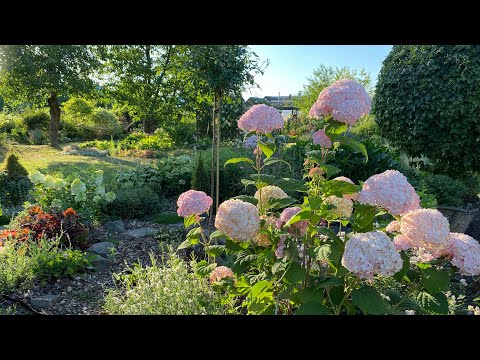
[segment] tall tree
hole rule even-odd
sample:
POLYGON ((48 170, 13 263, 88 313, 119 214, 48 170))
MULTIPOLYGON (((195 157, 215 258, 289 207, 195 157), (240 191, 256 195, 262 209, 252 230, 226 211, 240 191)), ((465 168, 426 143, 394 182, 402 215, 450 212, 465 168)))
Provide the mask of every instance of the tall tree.
POLYGON ((355 69, 351 69, 348 67, 334 67, 321 64, 319 67, 314 70, 312 76, 307 79, 307 83, 303 86, 302 95, 294 100, 294 104, 299 107, 300 112, 304 115, 308 114, 310 109, 318 97, 320 92, 334 82, 343 78, 347 78, 355 80, 364 86, 371 97, 373 92, 370 74, 363 69, 359 71, 355 69))
MULTIPOLYGON (((219 163, 220 123, 222 99, 226 95, 238 94, 244 89, 246 85, 254 85, 254 75, 258 73, 263 73, 264 69, 260 63, 257 55, 246 46, 242 45, 211 45, 207 46, 193 46, 189 48, 188 54, 190 67, 192 76, 191 81, 198 89, 206 94, 213 95, 212 145, 211 194, 215 201, 215 209, 218 209, 219 189, 219 163), (216 163, 216 176, 214 176, 214 160, 216 163)), ((213 217, 214 216, 210 216, 210 221, 213 217)))
POLYGON ((135 120, 143 122, 144 132, 152 133, 166 114, 171 115, 178 103, 178 96, 180 77, 179 73, 184 69, 181 62, 184 61, 185 46, 165 45, 113 45, 96 47, 105 63, 105 87, 107 91, 116 101, 133 115, 135 120))
POLYGON ((89 46, 81 45, 2 45, 0 49, 0 85, 2 93, 6 100, 15 103, 27 101, 40 106, 48 104, 50 111, 50 144, 54 147, 58 147, 58 128, 60 120, 60 111, 59 96, 67 96, 84 94, 88 93, 94 89, 93 73, 97 68, 98 63, 89 46))

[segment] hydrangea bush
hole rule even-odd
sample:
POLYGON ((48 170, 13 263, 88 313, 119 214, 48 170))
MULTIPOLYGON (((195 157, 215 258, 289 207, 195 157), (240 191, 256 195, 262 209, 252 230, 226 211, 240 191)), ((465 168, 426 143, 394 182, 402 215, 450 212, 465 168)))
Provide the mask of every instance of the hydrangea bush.
POLYGON ((371 110, 370 100, 364 88, 353 80, 343 79, 323 90, 310 112, 311 116, 322 118, 325 127, 315 132, 304 163, 304 181, 261 174, 265 167, 282 160, 273 157, 276 147, 271 131, 283 125, 273 111, 264 105, 250 108, 238 121, 239 128, 251 132, 245 137, 256 136, 256 145, 251 157, 229 159, 225 164, 247 163, 254 170, 249 179, 241 179, 244 186, 256 188, 254 196, 239 196, 221 203, 215 218, 216 230, 208 236, 202 225, 202 216, 212 204, 206 194, 195 195, 197 201, 184 212, 184 198, 192 196, 187 192, 179 197, 179 214, 185 216, 185 226, 191 229, 179 249, 202 243, 207 257, 200 262, 201 272, 226 299, 226 303, 236 303, 243 313, 254 314, 444 314, 449 312, 447 296, 451 276, 455 273, 472 276, 480 274, 480 244, 470 236, 450 232, 448 220, 437 210, 421 208, 419 197, 404 175, 394 170, 385 171, 357 184, 347 177, 334 177, 342 170, 329 164, 338 148, 346 147, 367 157, 366 147, 347 136, 346 129, 371 110), (373 285, 386 278, 397 284, 386 291, 373 285), (223 254, 228 255, 230 267, 220 264, 223 254))

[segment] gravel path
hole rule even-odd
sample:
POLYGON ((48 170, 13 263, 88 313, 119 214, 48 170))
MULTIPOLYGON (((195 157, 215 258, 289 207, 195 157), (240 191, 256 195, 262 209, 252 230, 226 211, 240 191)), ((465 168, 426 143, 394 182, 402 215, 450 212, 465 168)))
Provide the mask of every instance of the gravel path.
MULTIPOLYGON (((42 284, 36 284, 26 292, 13 294, 12 297, 19 298, 42 314, 50 314, 61 315, 72 314, 76 315, 103 314, 102 306, 105 290, 115 286, 113 274, 125 271, 128 265, 139 262, 145 265, 151 265, 150 252, 158 259, 162 256, 161 244, 165 245, 169 243, 176 247, 182 240, 185 233, 183 228, 179 227, 151 223, 130 221, 125 223, 125 229, 129 230, 146 227, 151 227, 157 229, 158 233, 152 236, 134 238, 121 233, 112 233, 99 229, 93 229, 92 236, 96 242, 105 241, 110 241, 117 244, 115 253, 109 256, 111 263, 107 269, 77 276, 73 278, 64 278, 52 283, 42 284), (58 295, 57 301, 53 306, 45 308, 35 308, 30 301, 44 295, 58 295)), ((16 314, 25 314, 30 313, 18 304, 16 314)))

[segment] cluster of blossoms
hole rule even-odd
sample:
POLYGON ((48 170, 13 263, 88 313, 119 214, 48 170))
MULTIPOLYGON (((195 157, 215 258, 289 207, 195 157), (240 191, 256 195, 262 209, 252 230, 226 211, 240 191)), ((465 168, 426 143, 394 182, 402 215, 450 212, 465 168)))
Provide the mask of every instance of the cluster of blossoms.
POLYGON ((254 195, 254 197, 259 201, 257 205, 259 208, 262 207, 267 204, 270 199, 274 199, 275 198, 280 199, 287 198, 288 196, 282 189, 276 186, 269 185, 258 189, 254 195), (261 201, 260 199, 261 196, 261 201))
POLYGON ((202 191, 188 190, 180 195, 177 201, 178 208, 177 212, 179 216, 186 217, 193 215, 201 215, 209 210, 213 203, 213 199, 202 191))
POLYGON ((251 135, 243 141, 243 147, 246 148, 254 148, 257 146, 258 140, 256 135, 251 135))
POLYGON ((365 181, 359 194, 357 200, 361 203, 382 207, 392 214, 397 215, 403 215, 409 211, 419 209, 420 207, 420 198, 405 176, 397 170, 389 170, 372 176, 365 181))
POLYGON ((210 279, 210 283, 213 283, 217 281, 220 281, 225 278, 229 277, 233 279, 234 279, 234 275, 231 269, 227 267, 223 266, 217 266, 212 272, 209 279, 210 279))
POLYGON ((330 148, 332 145, 331 139, 328 136, 323 129, 321 129, 317 131, 312 135, 313 144, 319 145, 322 147, 326 148, 330 148))
POLYGON ((396 250, 391 240, 385 233, 378 231, 372 231, 374 232, 360 233, 354 235, 347 241, 342 259, 342 265, 350 271, 356 274, 359 278, 366 279, 370 279, 376 274, 383 276, 391 276, 401 270, 403 263, 400 255, 396 250))
POLYGON ((284 124, 284 120, 282 115, 274 108, 264 104, 258 104, 253 106, 242 115, 238 121, 238 127, 243 130, 249 132, 253 131, 264 134, 269 133, 275 129, 279 129, 283 128, 284 124))
POLYGON ((317 100, 310 109, 309 116, 318 118, 319 116, 330 114, 334 120, 352 125, 354 125, 358 119, 370 112, 371 108, 371 101, 364 87, 353 80, 347 79, 343 79, 335 82, 333 84, 321 91, 317 100))
POLYGON ((456 266, 459 270, 460 274, 469 276, 480 275, 480 243, 471 237, 465 234, 450 232, 448 220, 436 209, 417 209, 409 212, 402 216, 400 221, 393 221, 387 226, 386 231, 393 233, 401 233, 394 238, 393 242, 397 251, 404 251, 410 249, 414 249, 415 255, 411 260, 419 262, 427 262, 442 256, 450 256, 452 265, 456 266))
POLYGON ((231 199, 224 202, 219 206, 215 221, 215 227, 235 241, 247 241, 253 238, 256 234, 260 227, 260 217, 257 207, 249 203, 236 199, 231 199))
POLYGON ((353 209, 353 201, 343 197, 341 198, 334 195, 331 195, 325 199, 325 203, 328 204, 335 206, 335 208, 331 210, 334 213, 338 216, 340 217, 344 217, 348 218, 351 216, 353 209))
POLYGON ((308 175, 310 177, 321 176, 325 173, 324 172, 320 167, 314 167, 310 169, 308 175))

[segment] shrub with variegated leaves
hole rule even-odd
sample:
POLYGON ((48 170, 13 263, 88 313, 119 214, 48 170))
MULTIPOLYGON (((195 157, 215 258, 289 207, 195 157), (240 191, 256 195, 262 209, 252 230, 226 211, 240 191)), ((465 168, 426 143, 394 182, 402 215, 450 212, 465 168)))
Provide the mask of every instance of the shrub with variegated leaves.
POLYGON ((104 183, 103 170, 98 170, 89 174, 80 176, 76 175, 71 175, 64 179, 62 177, 43 174, 37 170, 31 173, 29 177, 35 187, 33 192, 36 203, 46 209, 54 209, 59 211, 63 211, 69 208, 76 209, 81 219, 89 223, 104 204, 111 202, 116 199, 116 194, 111 191, 107 192, 104 183))

